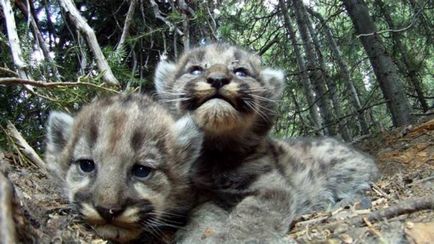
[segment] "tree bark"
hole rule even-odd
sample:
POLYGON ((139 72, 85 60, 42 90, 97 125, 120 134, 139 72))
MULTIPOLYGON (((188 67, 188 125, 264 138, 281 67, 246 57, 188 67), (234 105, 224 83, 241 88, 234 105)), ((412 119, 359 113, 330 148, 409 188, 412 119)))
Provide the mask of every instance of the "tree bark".
POLYGON ((61 5, 69 15, 69 16, 78 31, 79 30, 85 36, 88 45, 96 60, 97 66, 100 71, 103 75, 103 79, 105 83, 113 85, 118 85, 119 83, 114 75, 103 54, 99 45, 95 34, 92 28, 88 25, 86 21, 80 14, 78 10, 72 0, 60 0, 61 5))
MULTIPOLYGON (((418 77, 418 72, 412 66, 410 59, 409 53, 407 48, 401 41, 400 33, 391 31, 391 34, 393 42, 394 49, 401 54, 401 58, 396 59, 398 65, 401 72, 407 79, 408 83, 412 85, 417 96, 416 96, 422 108, 423 112, 426 112, 429 108, 428 104, 424 96, 424 94, 421 80, 418 77)), ((388 9, 385 5, 383 1, 379 0, 375 0, 375 3, 379 8, 384 17, 385 20, 389 28, 393 30, 397 28, 396 27, 392 19, 388 9)))
MULTIPOLYGON (((26 71, 27 65, 23 58, 22 52, 21 51, 20 40, 18 36, 17 31, 14 15, 11 4, 10 0, 0 0, 0 4, 2 7, 5 19, 8 38, 12 56, 16 71, 21 79, 31 79, 30 75, 26 71)), ((26 87, 30 89, 30 87, 26 87)))
MULTIPOLYGON (((318 39, 317 34, 313 27, 309 17, 308 17, 306 11, 302 14, 304 14, 307 26, 314 45, 319 66, 325 78, 326 83, 329 91, 327 94, 328 99, 330 99, 332 103, 334 112, 336 118, 341 118, 342 114, 342 111, 339 100, 336 87, 336 81, 331 80, 327 74, 327 70, 323 56, 321 50, 321 45, 318 39)), ((336 121, 339 128, 339 133, 345 141, 351 141, 351 136, 346 124, 345 119, 341 121, 336 121)), ((302 9, 304 10, 307 8, 305 7, 302 9)))
POLYGON ((137 0, 131 0, 130 3, 130 5, 126 16, 124 25, 121 37, 117 45, 116 50, 117 52, 122 49, 127 38, 129 34, 129 28, 133 20, 135 9, 136 11, 137 0))
POLYGON ((331 51, 333 57, 338 66, 339 74, 341 81, 344 82, 350 95, 350 101, 354 109, 357 113, 358 123, 359 123, 362 134, 369 134, 369 129, 359 97, 359 96, 352 80, 350 74, 348 67, 344 61, 341 53, 336 42, 333 37, 332 32, 330 28, 322 16, 318 13, 307 7, 307 11, 313 16, 318 19, 324 31, 326 39, 331 51))
POLYGON ((301 51, 297 42, 296 35, 294 30, 290 19, 288 14, 288 10, 286 5, 285 0, 279 0, 279 4, 282 14, 284 20, 284 24, 285 28, 293 47, 298 67, 300 74, 300 81, 302 85, 304 94, 308 103, 310 116, 313 124, 314 130, 317 131, 320 127, 320 116, 319 116, 314 96, 312 92, 312 88, 309 79, 303 58, 301 55, 301 51))
POLYGON ((389 54, 386 51, 380 38, 376 33, 376 28, 370 15, 366 3, 362 0, 342 0, 350 18, 351 19, 364 48, 369 58, 383 94, 387 102, 387 106, 391 113, 394 126, 402 126, 411 123, 413 119, 411 113, 410 105, 406 96, 405 93, 402 80, 398 73, 397 68, 389 54))
POLYGON ((328 135, 336 135, 337 133, 335 125, 335 120, 332 111, 330 101, 327 97, 327 92, 326 85, 325 76, 319 65, 317 57, 316 58, 314 47, 310 38, 308 32, 307 24, 305 20, 306 19, 303 2, 300 0, 292 0, 294 7, 294 11, 301 37, 305 51, 307 60, 307 70, 308 70, 310 79, 313 85, 314 90, 318 98, 319 109, 322 116, 324 122, 324 126, 328 131, 328 135))
POLYGON ((189 8, 187 4, 184 0, 180 0, 178 3, 178 5, 182 13, 183 21, 183 31, 184 35, 182 36, 183 42, 184 52, 185 52, 190 49, 191 40, 190 39, 190 28, 189 17, 188 12, 189 8))

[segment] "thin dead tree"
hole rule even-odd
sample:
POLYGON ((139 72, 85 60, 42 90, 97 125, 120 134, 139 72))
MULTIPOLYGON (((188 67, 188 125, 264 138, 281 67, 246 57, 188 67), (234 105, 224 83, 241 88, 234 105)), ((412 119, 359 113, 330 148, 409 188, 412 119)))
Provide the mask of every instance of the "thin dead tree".
MULTIPOLYGON (((20 40, 18 36, 17 31, 14 15, 12 7, 10 0, 0 0, 0 4, 3 10, 4 15, 5 19, 8 38, 9 44, 11 51, 12 56, 16 71, 21 79, 32 79, 29 74, 26 70, 27 64, 24 60, 23 55, 21 51, 22 49, 20 44, 20 40)), ((30 86, 26 88, 31 89, 30 86)))
POLYGON ((413 121, 413 117, 411 114, 411 108, 407 97, 406 96, 402 79, 399 74, 396 66, 391 57, 387 52, 379 35, 377 35, 377 29, 369 13, 369 10, 366 4, 363 0, 342 0, 350 18, 351 18, 357 34, 369 58, 370 62, 387 104, 387 106, 392 115, 392 119, 394 126, 401 126, 409 124, 413 121))
POLYGON ((300 81, 302 85, 304 95, 305 95, 308 105, 310 106, 309 111, 311 119, 313 123, 314 130, 317 131, 320 127, 321 120, 318 111, 317 107, 315 103, 315 98, 313 92, 312 94, 312 89, 308 74, 305 66, 305 62, 301 54, 301 51, 298 44, 295 32, 292 26, 291 20, 289 17, 288 10, 286 5, 285 0, 279 0, 279 5, 284 22, 284 26, 291 42, 294 52, 296 59, 297 64, 300 74, 300 81))
MULTIPOLYGON (((306 12, 302 14, 304 14, 308 29, 314 45, 319 66, 324 75, 324 79, 326 82, 329 91, 327 95, 331 101, 333 106, 333 110, 336 118, 341 118, 343 114, 341 106, 341 102, 339 101, 339 97, 337 93, 337 86, 336 81, 331 79, 329 75, 327 75, 328 71, 325 63, 321 49, 321 44, 318 38, 318 33, 313 27, 312 23, 306 12)), ((339 128, 339 133, 345 141, 351 141, 351 135, 344 119, 340 121, 338 119, 336 122, 339 128)), ((307 9, 305 7, 303 10, 307 9)))
POLYGON ((317 18, 322 27, 324 31, 327 42, 334 60, 337 63, 339 75, 341 80, 346 86, 347 90, 350 94, 349 98, 354 110, 356 111, 358 120, 362 134, 369 134, 369 129, 368 124, 366 120, 359 96, 356 89, 353 81, 351 78, 349 69, 343 58, 339 48, 333 36, 332 31, 324 19, 321 15, 310 8, 306 8, 309 13, 314 17, 317 18))
POLYGON ((89 47, 95 58, 98 69, 102 73, 102 77, 105 83, 112 85, 118 85, 119 83, 112 71, 98 43, 94 30, 88 25, 86 20, 81 16, 78 10, 72 0, 59 0, 62 7, 68 15, 76 28, 79 31, 83 34, 86 40, 89 47))
MULTIPOLYGON (((422 83, 420 79, 417 71, 412 64, 407 47, 402 43, 401 38, 401 34, 395 31, 391 31, 392 42, 395 50, 401 54, 400 58, 396 59, 399 69, 407 79, 408 83, 412 85, 416 94, 416 97, 420 104, 424 113, 430 108, 425 98, 423 90, 422 83)), ((397 29, 395 24, 391 16, 389 9, 382 0, 374 0, 375 5, 379 8, 387 24, 389 29, 393 30, 397 29)))
POLYGON ((303 42, 303 46, 305 50, 307 63, 307 68, 309 75, 311 81, 315 92, 318 98, 318 105, 324 122, 324 126, 328 132, 329 135, 337 135, 337 132, 335 124, 335 118, 332 111, 332 107, 328 98, 325 78, 326 78, 324 73, 320 68, 317 56, 316 57, 314 46, 310 37, 306 21, 304 6, 303 2, 300 0, 292 0, 294 13, 295 13, 296 21, 300 34, 301 38, 303 42))

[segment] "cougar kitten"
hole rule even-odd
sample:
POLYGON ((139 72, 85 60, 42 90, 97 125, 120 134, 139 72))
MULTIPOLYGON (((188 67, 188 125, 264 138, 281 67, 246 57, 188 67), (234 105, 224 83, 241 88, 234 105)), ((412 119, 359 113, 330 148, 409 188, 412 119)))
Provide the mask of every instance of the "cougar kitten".
POLYGON ((90 224, 101 237, 119 242, 124 242, 136 239, 147 242, 165 243, 171 231, 182 224, 187 213, 196 199, 188 183, 188 171, 199 153, 202 140, 201 135, 187 116, 176 122, 163 108, 148 97, 137 95, 120 95, 102 99, 85 106, 74 118, 67 114, 58 112, 51 112, 48 122, 46 160, 48 167, 58 176, 63 179, 70 201, 86 222, 90 224))
MULTIPOLYGON (((188 229, 180 237, 185 243, 202 240, 235 242, 252 240, 270 242, 280 242, 288 230, 294 215, 317 209, 325 208, 341 200, 351 198, 369 188, 369 183, 377 176, 377 169, 373 160, 368 156, 331 138, 311 139, 307 138, 297 139, 287 142, 273 139, 267 136, 273 124, 276 106, 284 85, 284 75, 282 71, 263 67, 258 56, 239 48, 225 44, 214 44, 187 51, 176 63, 162 62, 157 66, 155 81, 157 90, 162 100, 179 116, 190 113, 196 124, 204 131, 203 149, 200 156, 192 168, 192 181, 200 193, 230 213, 223 221, 221 215, 211 221, 205 209, 199 209, 194 212, 188 229), (215 235, 203 235, 202 231, 210 226, 217 226, 215 235)), ((210 208, 212 213, 221 212, 207 202, 203 208, 210 208)))

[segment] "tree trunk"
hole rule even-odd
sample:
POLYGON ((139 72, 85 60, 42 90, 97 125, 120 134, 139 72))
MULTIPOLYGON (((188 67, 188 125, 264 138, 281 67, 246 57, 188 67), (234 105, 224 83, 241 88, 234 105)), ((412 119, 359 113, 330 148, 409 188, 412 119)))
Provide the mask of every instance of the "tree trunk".
POLYGON ((116 50, 117 52, 122 49, 127 38, 129 34, 129 28, 133 20, 135 9, 136 11, 137 0, 131 0, 130 3, 130 5, 126 16, 122 33, 121 37, 117 45, 116 50))
MULTIPOLYGON (((393 43, 394 49, 401 54, 401 58, 397 58, 399 69, 406 78, 408 83, 412 85, 417 96, 416 96, 424 113, 429 109, 426 99, 425 99, 421 80, 418 77, 418 72, 412 66, 408 50, 406 46, 402 44, 401 40, 400 33, 396 32, 391 32, 393 43)), ((392 19, 388 9, 381 0, 375 0, 375 3, 379 8, 384 17, 389 29, 397 29, 392 19)))
POLYGON ((341 81, 345 83, 347 89, 350 93, 350 101, 354 109, 357 113, 358 121, 362 134, 369 134, 369 129, 359 97, 359 96, 355 87, 352 79, 351 79, 349 70, 346 64, 343 60, 339 49, 333 37, 332 32, 330 28, 327 23, 322 16, 318 13, 309 8, 306 9, 310 14, 318 19, 321 25, 324 30, 326 39, 331 51, 333 57, 338 66, 339 74, 341 81))
POLYGON ((302 85, 304 94, 308 103, 310 116, 313 123, 314 130, 317 131, 320 127, 320 119, 315 101, 314 95, 313 95, 311 86, 303 58, 297 42, 296 35, 293 29, 291 21, 288 14, 288 10, 286 5, 285 0, 279 0, 279 4, 282 14, 284 21, 284 25, 288 35, 291 41, 299 70, 300 74, 300 81, 302 85))
POLYGON ((88 25, 86 21, 80 14, 72 0, 60 0, 61 5, 69 15, 69 16, 72 21, 74 25, 85 37, 88 45, 94 56, 96 60, 97 66, 100 71, 103 75, 103 79, 105 83, 113 85, 118 85, 119 83, 114 75, 103 54, 99 45, 95 34, 92 28, 88 25))
POLYGON ((183 51, 185 52, 190 49, 191 40, 190 35, 190 31, 189 14, 189 10, 192 11, 184 0, 180 0, 178 3, 178 5, 182 13, 183 21, 183 31, 184 35, 182 37, 184 50, 183 51))
MULTIPOLYGON (((16 71, 21 79, 31 79, 30 75, 26 71, 27 65, 23 58, 22 52, 21 51, 20 40, 18 36, 17 31, 14 15, 11 4, 10 0, 0 0, 0 4, 2 7, 6 24, 7 33, 12 56, 16 71)), ((32 88, 26 87, 30 89, 32 88)))
POLYGON ((387 106, 391 113, 394 126, 401 126, 406 125, 412 122, 410 106, 404 90, 402 79, 398 73, 397 68, 392 59, 386 51, 380 38, 376 33, 376 28, 369 13, 367 6, 363 0, 343 0, 344 5, 355 27, 356 31, 359 35, 364 48, 369 58, 378 82, 385 98, 387 102, 387 106))
POLYGON ((307 60, 307 69, 309 72, 309 76, 318 99, 319 108, 323 119, 324 119, 324 126, 328 131, 328 135, 335 135, 337 134, 334 117, 331 108, 330 100, 327 97, 327 92, 326 85, 325 76, 318 63, 317 56, 316 58, 314 47, 309 36, 308 31, 307 24, 305 20, 306 19, 303 2, 300 0, 292 0, 294 8, 293 7, 294 11, 301 37, 306 54, 307 60))
MULTIPOLYGON (((343 115, 338 96, 336 86, 336 81, 331 80, 327 74, 327 70, 323 56, 321 50, 321 45, 318 39, 317 34, 314 29, 310 20, 305 11, 304 14, 305 18, 309 32, 314 44, 319 66, 324 75, 325 79, 329 92, 327 93, 328 97, 332 102, 334 112, 336 118, 341 118, 342 114, 343 115)), ((345 120, 339 121, 336 120, 339 129, 339 133, 345 141, 351 141, 351 136, 347 127, 347 124, 345 120)), ((304 6, 303 10, 307 9, 304 6)))

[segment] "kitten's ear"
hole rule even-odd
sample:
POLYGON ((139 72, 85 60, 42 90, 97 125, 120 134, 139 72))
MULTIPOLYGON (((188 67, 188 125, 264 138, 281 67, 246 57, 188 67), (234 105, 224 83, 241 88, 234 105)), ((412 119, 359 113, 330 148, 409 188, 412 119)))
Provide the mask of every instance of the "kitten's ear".
POLYGON ((269 68, 265 68, 265 69, 261 71, 260 76, 261 80, 263 81, 271 87, 272 93, 276 99, 277 98, 280 97, 283 91, 284 87, 285 75, 283 71, 269 68))
POLYGON ((190 115, 186 115, 177 121, 171 129, 174 135, 175 141, 175 148, 177 157, 183 165, 188 166, 184 168, 188 171, 191 165, 199 156, 201 151, 203 139, 203 134, 199 128, 196 125, 190 115))
POLYGON ((47 127, 47 143, 46 147, 45 160, 47 164, 48 169, 53 171, 59 176, 63 175, 66 166, 60 165, 58 159, 63 151, 71 136, 72 131, 72 127, 74 119, 68 114, 61 112, 52 111, 49 116, 47 127))
POLYGON ((50 113, 48 120, 47 133, 47 146, 55 152, 61 152, 64 148, 70 137, 71 136, 72 126, 74 119, 68 114, 61 112, 54 111, 50 113))
POLYGON ((163 95, 168 89, 168 83, 172 81, 173 80, 176 69, 176 65, 173 63, 162 60, 164 61, 160 61, 156 68, 154 80, 156 90, 159 95, 163 95))

